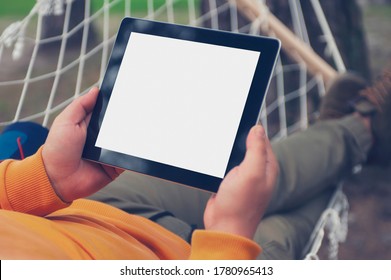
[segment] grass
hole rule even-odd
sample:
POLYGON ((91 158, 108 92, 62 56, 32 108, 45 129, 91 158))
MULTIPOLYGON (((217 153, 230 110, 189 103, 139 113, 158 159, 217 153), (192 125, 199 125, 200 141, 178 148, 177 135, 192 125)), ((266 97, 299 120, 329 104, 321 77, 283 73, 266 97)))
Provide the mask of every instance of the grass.
MULTIPOLYGON (((48 95, 51 91, 51 87, 54 79, 50 77, 38 82, 29 82, 28 93, 22 107, 21 117, 26 117, 45 110, 48 100, 48 95)), ((12 62, 11 57, 12 48, 6 48, 0 60, 1 64, 0 73, 0 81, 11 81, 23 79, 26 75, 29 59, 32 49, 32 45, 26 45, 25 54, 21 60, 12 62)), ((1 4, 0 13, 0 35, 5 28, 11 23, 24 18, 29 12, 36 2, 36 0, 13 1, 6 1, 1 4)), ((3 86, 0 87, 0 122, 9 121, 13 119, 21 95, 23 83, 18 83, 17 85, 3 86)), ((74 67, 61 75, 56 96, 54 102, 56 105, 72 97, 76 82, 77 67, 74 67)), ((86 62, 81 89, 89 88, 96 81, 99 74, 102 52, 100 51, 86 62)), ((58 57, 54 54, 44 53, 40 53, 37 57, 32 74, 32 78, 43 74, 55 71, 56 64, 58 57)), ((124 0, 122 0, 110 7, 109 32, 110 36, 114 35, 118 29, 118 25, 124 14, 124 0)), ((189 22, 188 13, 188 0, 178 0, 174 6, 175 21, 179 23, 184 23, 189 22)), ((145 17, 148 13, 148 6, 149 0, 131 0, 131 11, 132 16, 145 17)), ((97 33, 101 36, 103 25, 103 16, 101 15, 92 22, 96 28, 97 33)), ((30 37, 35 38, 36 18, 35 16, 27 27, 31 28, 25 33, 30 37)), ((103 0, 91 0, 92 10, 95 11, 102 8, 103 0)), ((64 65, 68 65, 69 61, 74 60, 74 56, 80 53, 70 51, 64 58, 64 65)), ((153 0, 153 10, 157 10, 162 5, 166 3, 166 0, 153 0)), ((159 15, 156 15, 156 20, 163 20, 167 13, 163 12, 159 15)), ((196 7, 198 7, 200 0, 194 0, 196 7)), ((42 118, 37 118, 33 120, 37 122, 42 122, 42 118)))
MULTIPOLYGON (((378 73, 384 64, 391 56, 391 38, 389 35, 389 27, 391 23, 391 6, 386 6, 368 6, 364 11, 365 23, 373 67, 373 73, 378 73)), ((4 2, 0 6, 0 34, 10 23, 24 18, 32 7, 36 2, 36 0, 1 0, 4 2)), ((46 82, 32 83, 29 88, 29 99, 23 104, 27 105, 23 109, 24 116, 33 114, 37 111, 35 107, 46 105, 48 99, 46 95, 50 90, 51 82, 49 78, 46 82), (38 104, 33 106, 28 106, 28 104, 38 104)), ((20 85, 9 87, 0 87, 0 122, 10 119, 15 113, 21 90, 20 85)), ((7 49, 7 53, 2 55, 9 60, 7 64, 1 63, 0 74, 0 81, 5 81, 25 78, 27 61, 11 61, 10 56, 11 49, 7 49)), ((83 88, 88 87, 90 81, 94 82, 98 76, 99 67, 95 65, 100 63, 98 53, 97 58, 91 57, 89 64, 85 67, 89 77, 83 75, 83 88)), ((123 11, 124 1, 118 1, 121 2, 110 9, 110 25, 109 34, 114 34, 118 27, 118 23, 123 15, 123 11)), ((33 72, 33 76, 37 76, 41 73, 47 73, 56 70, 49 67, 57 61, 57 57, 52 59, 46 54, 40 57, 36 64, 36 68, 41 72, 33 72)), ((148 11, 147 6, 150 0, 131 0, 132 16, 145 17, 148 11)), ((175 21, 181 23, 186 23, 187 19, 186 17, 188 12, 186 11, 188 0, 177 0, 175 6, 175 21)), ((61 79, 59 88, 65 92, 59 92, 56 98, 60 98, 73 91, 72 86, 74 77, 68 77, 64 74, 64 79, 61 79)), ((103 22, 101 16, 93 22, 100 34, 102 31, 103 22)), ((93 9, 100 9, 104 0, 91 0, 93 9)), ((155 10, 167 0, 153 0, 155 10)), ((201 0, 194 0, 197 8, 201 0)), ((68 73, 76 73, 78 70, 72 69, 68 73)), ((30 26, 35 30, 34 22, 30 26)), ((42 111, 45 108, 37 108, 42 111)), ((28 51, 26 56, 28 60, 28 51)))
POLYGON ((391 39, 390 35, 391 17, 391 5, 373 5, 367 6, 364 10, 364 25, 366 33, 367 41, 370 52, 371 68, 375 78, 381 71, 384 68, 385 64, 391 60, 391 39))
MULTIPOLYGON (((3 0, 1 4, 0 17, 5 16, 22 16, 27 14, 35 4, 37 0, 21 0, 15 1, 3 0)), ((142 12, 147 11, 147 6, 149 1, 145 0, 130 0, 132 11, 137 12, 142 12)), ((176 8, 180 9, 184 9, 188 7, 188 0, 177 0, 175 5, 176 8)), ((91 5, 94 10, 102 6, 105 0, 91 0, 91 5)), ((166 0, 152 0, 155 8, 160 6, 166 2, 166 0)), ((113 10, 114 12, 115 10, 122 11, 123 9, 123 5, 121 0, 121 4, 116 5, 113 10)), ((195 5, 198 6, 200 0, 195 0, 195 5)), ((111 3, 114 0, 110 0, 111 3)))
POLYGON ((365 10, 365 15, 368 17, 375 17, 387 19, 391 19, 391 5, 370 5, 372 6, 368 6, 365 10))
MULTIPOLYGON (((148 10, 148 5, 150 1, 146 0, 132 0, 131 2, 130 0, 132 12, 133 11, 140 12, 144 12, 148 10)), ((188 8, 188 0, 176 0, 174 4, 176 8, 180 9, 182 8, 183 9, 188 8)), ((97 8, 101 7, 104 2, 101 0, 91 0, 91 5, 93 8, 97 8)), ((152 0, 154 9, 161 6, 167 2, 166 0, 152 0)), ((120 1, 120 3, 114 7, 114 12, 116 8, 120 11, 124 10, 123 9, 123 1, 120 1)), ((197 7, 200 1, 201 0, 195 0, 195 4, 197 7)))
POLYGON ((0 15, 1 16, 20 16, 28 14, 28 13, 35 4, 37 0, 23 0, 15 1, 3 0, 1 4, 0 15))

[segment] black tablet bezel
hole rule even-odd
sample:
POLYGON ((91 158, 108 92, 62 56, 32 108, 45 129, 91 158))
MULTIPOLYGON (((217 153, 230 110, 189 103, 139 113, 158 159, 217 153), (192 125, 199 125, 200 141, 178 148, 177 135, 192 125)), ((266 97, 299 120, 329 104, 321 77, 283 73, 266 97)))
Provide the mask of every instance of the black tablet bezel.
POLYGON ((137 172, 212 192, 216 192, 223 178, 212 176, 128 155, 96 147, 95 145, 117 76, 131 32, 141 33, 222 46, 256 51, 261 53, 255 72, 231 153, 225 174, 242 161, 245 153, 245 140, 250 129, 257 121, 278 55, 280 48, 279 40, 272 38, 234 33, 167 23, 134 18, 123 19, 118 32, 107 67, 105 76, 102 82, 96 105, 95 105, 88 129, 87 137, 83 153, 83 158, 109 165, 137 172))

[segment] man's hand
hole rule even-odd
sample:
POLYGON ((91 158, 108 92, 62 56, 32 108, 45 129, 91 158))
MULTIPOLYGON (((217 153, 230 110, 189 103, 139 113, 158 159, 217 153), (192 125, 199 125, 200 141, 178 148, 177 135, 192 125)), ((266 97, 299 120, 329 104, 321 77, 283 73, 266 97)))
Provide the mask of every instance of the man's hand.
POLYGON ((97 88, 93 88, 85 95, 72 102, 55 120, 51 128, 42 152, 43 159, 46 171, 54 189, 59 197, 66 202, 70 202, 78 198, 85 197, 99 190, 113 180, 120 172, 120 170, 81 159, 82 153, 86 138, 88 125, 99 91, 97 88))
POLYGON ((247 138, 247 149, 245 157, 242 163, 230 171, 224 179, 216 195, 212 196, 207 205, 204 216, 204 221, 206 229, 226 232, 240 235, 252 239, 258 225, 270 200, 276 180, 278 172, 278 165, 268 140, 262 127, 258 125, 252 128, 247 138))

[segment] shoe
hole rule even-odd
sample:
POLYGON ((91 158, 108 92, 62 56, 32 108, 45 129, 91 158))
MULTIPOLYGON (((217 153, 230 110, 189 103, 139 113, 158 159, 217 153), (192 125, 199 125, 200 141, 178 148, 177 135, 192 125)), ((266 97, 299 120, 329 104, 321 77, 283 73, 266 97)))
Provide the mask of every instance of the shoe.
POLYGON ((387 166, 391 164, 391 64, 389 64, 382 74, 372 86, 367 86, 365 80, 356 75, 349 73, 343 74, 338 76, 331 85, 326 94, 321 104, 320 111, 319 120, 323 120, 336 119, 352 113, 357 112, 364 116, 371 116, 371 124, 374 143, 368 155, 367 164, 387 166))
POLYGON ((360 99, 354 106, 355 110, 365 115, 365 110, 362 108, 374 107, 375 113, 371 113, 371 124, 374 141, 373 146, 368 156, 368 164, 376 164, 385 166, 390 165, 391 161, 391 63, 372 86, 360 91, 360 99))
POLYGON ((360 96, 360 91, 366 88, 367 84, 365 80, 357 75, 350 73, 345 73, 340 75, 333 81, 331 85, 328 89, 323 99, 320 107, 319 116, 319 120, 337 119, 349 114, 353 113, 355 109, 352 105, 352 101, 357 100, 360 96))

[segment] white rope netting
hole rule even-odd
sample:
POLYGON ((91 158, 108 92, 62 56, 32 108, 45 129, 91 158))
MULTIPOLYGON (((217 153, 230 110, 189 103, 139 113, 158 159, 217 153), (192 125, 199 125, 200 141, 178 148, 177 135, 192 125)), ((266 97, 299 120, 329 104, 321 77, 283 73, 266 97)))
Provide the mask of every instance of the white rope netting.
MULTIPOLYGON (((301 8, 300 1, 288 0, 292 24, 292 29, 288 28, 270 12, 264 1, 258 0, 88 0, 38 0, 27 16, 5 28, 0 36, 0 132, 3 127, 16 121, 34 121, 49 127, 55 116, 76 97, 88 91, 92 86, 99 85, 103 77, 117 29, 122 18, 130 16, 218 29, 225 24, 225 29, 234 32, 240 32, 278 37, 282 42, 282 46, 287 58, 278 61, 264 109, 261 114, 261 120, 270 138, 277 140, 299 130, 307 129, 308 124, 316 117, 320 97, 325 94, 325 83, 337 73, 323 59, 310 48, 311 43, 301 8)), ((339 189, 318 225, 306 251, 308 259, 316 258, 321 241, 321 236, 326 228, 331 229, 329 238, 332 250, 330 257, 337 258, 338 242, 344 241, 346 228, 347 203, 339 189)), ((324 49, 321 56, 331 57, 337 71, 345 71, 344 66, 319 2, 315 0, 310 0, 323 33, 324 49)))

